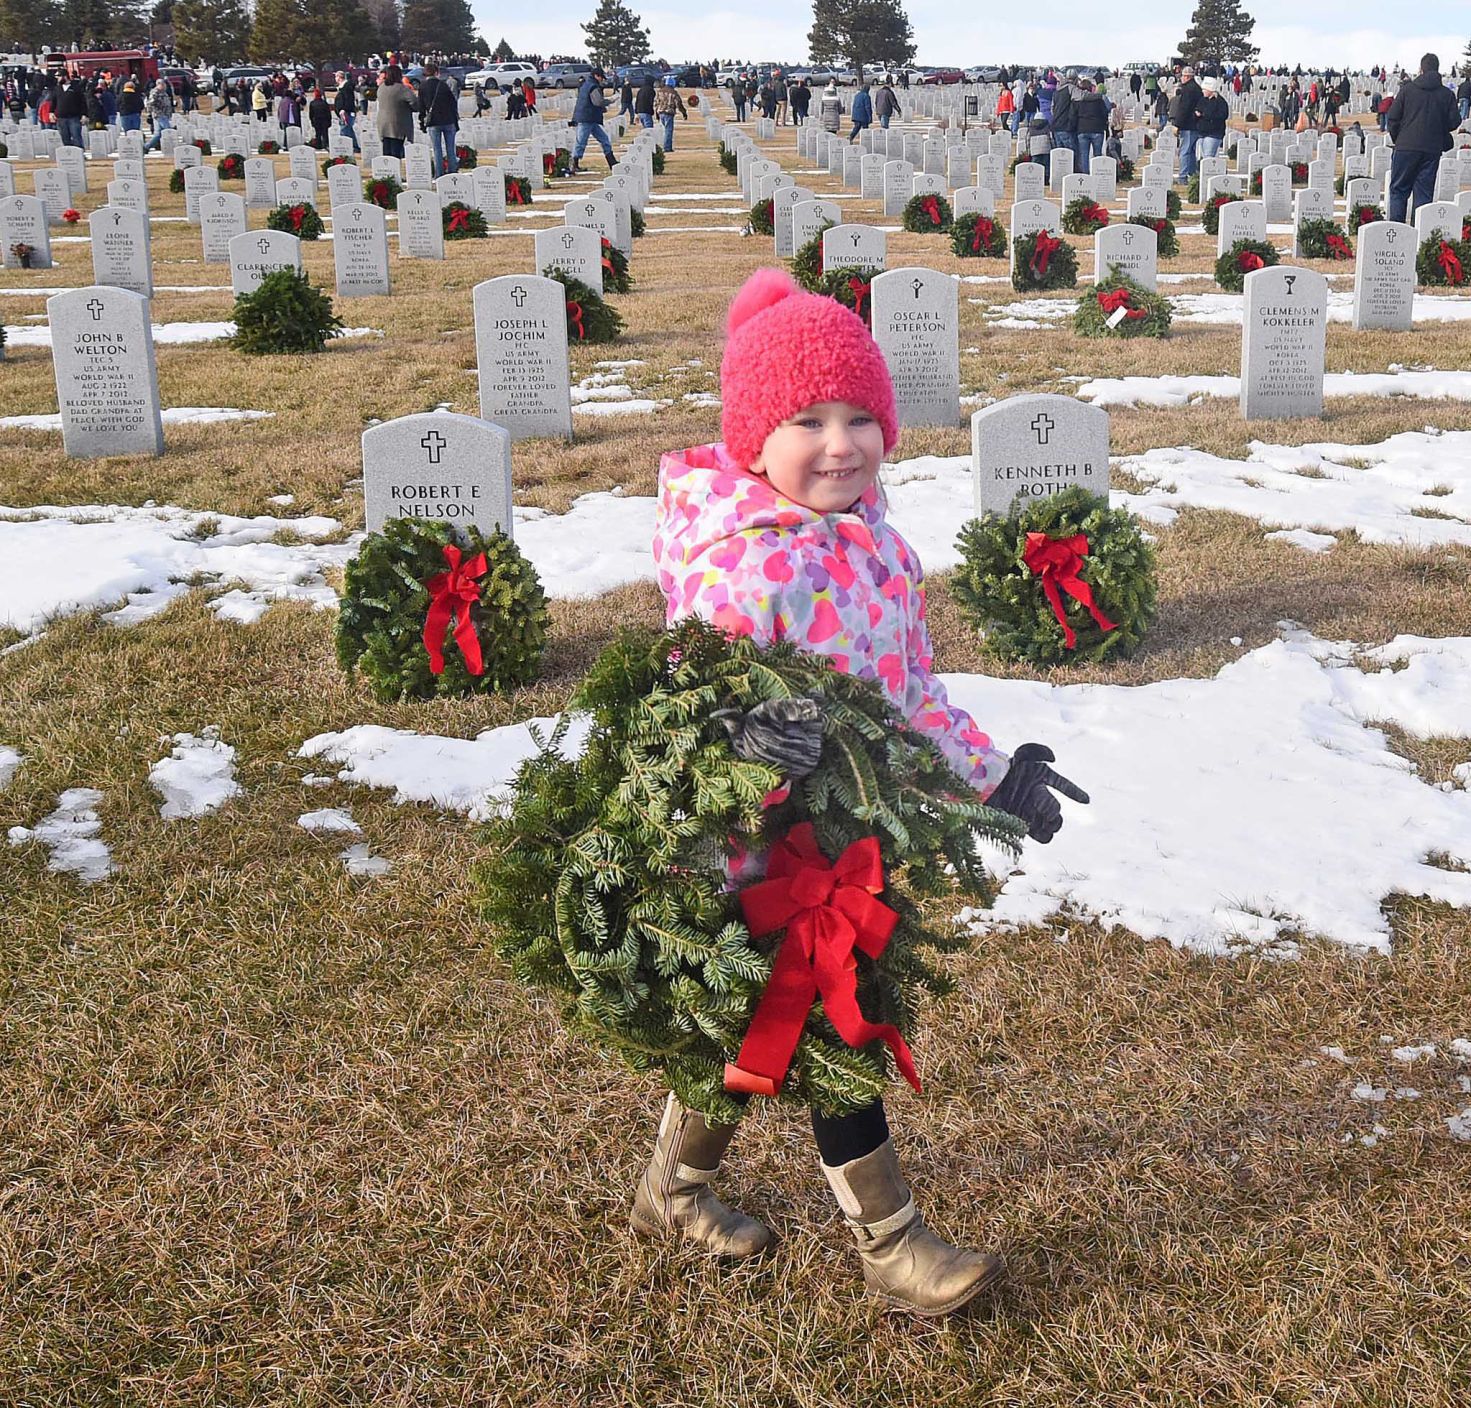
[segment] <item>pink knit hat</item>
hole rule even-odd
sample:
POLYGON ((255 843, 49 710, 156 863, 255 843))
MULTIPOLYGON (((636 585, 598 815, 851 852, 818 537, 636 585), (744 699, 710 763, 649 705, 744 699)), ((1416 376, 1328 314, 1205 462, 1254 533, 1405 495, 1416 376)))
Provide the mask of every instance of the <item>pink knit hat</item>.
POLYGON ((832 298, 803 292, 783 270, 765 267, 753 273, 733 299, 727 318, 727 341, 721 368, 723 440, 734 461, 747 468, 759 455, 768 435, 785 419, 818 403, 845 401, 870 411, 882 426, 886 455, 897 445, 899 432, 893 389, 885 360, 862 318, 832 298))

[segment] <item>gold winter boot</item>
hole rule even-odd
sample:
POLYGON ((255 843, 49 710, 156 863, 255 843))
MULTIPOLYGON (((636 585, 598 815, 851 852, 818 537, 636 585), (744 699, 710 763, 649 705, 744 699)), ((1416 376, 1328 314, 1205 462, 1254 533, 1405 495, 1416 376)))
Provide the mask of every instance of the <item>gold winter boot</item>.
POLYGON ((765 1251, 773 1239, 769 1228, 723 1203, 709 1187, 737 1126, 710 1124, 699 1114, 682 1107, 671 1092, 661 1122, 653 1157, 638 1186, 630 1218, 633 1232, 650 1238, 672 1231, 722 1257, 750 1258, 765 1251))
POLYGON ((835 1168, 823 1163, 823 1170, 856 1240, 867 1288, 887 1305, 927 1317, 940 1317, 956 1310, 1004 1276, 1004 1264, 1000 1256, 953 1247, 927 1229, 901 1173, 892 1141, 887 1141, 871 1153, 835 1168))

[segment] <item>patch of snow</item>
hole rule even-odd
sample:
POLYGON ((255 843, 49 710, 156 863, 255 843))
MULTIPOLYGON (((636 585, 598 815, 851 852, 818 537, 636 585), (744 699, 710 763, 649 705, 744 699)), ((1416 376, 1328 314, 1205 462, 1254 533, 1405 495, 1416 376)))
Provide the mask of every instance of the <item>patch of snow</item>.
POLYGON ((1350 1092, 1352 1099, 1370 1103, 1382 1103, 1388 1098, 1388 1089, 1376 1087, 1368 1082, 1361 1082, 1350 1092))
MULTIPOLYGON (((232 286, 226 285, 194 285, 180 286, 155 284, 154 294, 167 293, 192 294, 199 293, 219 293, 233 296, 232 286)), ((0 296, 47 297, 74 291, 72 287, 53 286, 51 287, 12 287, 0 288, 0 296)))
POLYGON ((1328 1046, 1321 1046, 1319 1049, 1321 1053, 1339 1064, 1352 1064, 1352 1060, 1341 1046, 1332 1045, 1328 1046))
MULTIPOLYGON (((202 343, 227 339, 234 335, 237 326, 231 321, 205 321, 201 322, 176 322, 153 325, 153 338, 156 346, 202 343)), ((11 329, 7 337, 8 344, 16 347, 27 346, 51 347, 51 329, 47 327, 11 329)), ((383 331, 369 328, 349 328, 336 335, 342 338, 356 338, 370 336, 383 337, 383 331)))
POLYGON ((295 498, 294 494, 285 493, 276 495, 269 496, 266 501, 274 506, 289 507, 295 503, 295 498))
POLYGON ((334 833, 361 834, 361 828, 346 810, 339 808, 326 808, 299 815, 297 825, 302 829, 312 833, 334 833))
MULTIPOLYGON (((1228 375, 1200 375, 1196 376, 1132 376, 1093 379, 1080 386, 1075 394, 1081 399, 1102 407, 1135 406, 1179 407, 1206 398, 1238 398, 1241 388, 1239 377, 1228 375)), ((1330 373, 1324 376, 1324 395, 1331 398, 1361 396, 1384 398, 1402 397, 1463 401, 1471 400, 1471 373, 1458 371, 1402 370, 1385 373, 1330 373)))
MULTIPOLYGON (((177 407, 163 409, 161 415, 163 425, 192 424, 212 424, 235 421, 249 421, 273 418, 275 412, 224 407, 220 408, 177 407)), ((0 429, 16 429, 61 432, 62 424, 60 413, 44 414, 0 416, 0 429)))
POLYGON ((1451 1137, 1459 1141, 1471 1142, 1471 1107, 1456 1115, 1447 1117, 1446 1122, 1451 1137))
POLYGON ((1438 1052, 1435 1043, 1423 1043, 1425 1044, 1403 1046, 1395 1048, 1390 1052, 1392 1059, 1403 1064, 1412 1064, 1417 1060, 1434 1056, 1438 1052))
POLYGON ((218 726, 208 726, 198 736, 185 732, 175 734, 172 754, 151 766, 148 780, 164 800, 159 814, 165 819, 194 818, 214 812, 243 790, 234 779, 236 750, 220 740, 218 726))
POLYGON ((342 852, 340 856, 349 875, 373 878, 389 873, 392 869, 392 862, 385 858, 373 856, 368 845, 364 842, 350 846, 342 852))
POLYGON ((33 828, 18 826, 8 829, 8 840, 12 847, 38 840, 52 852, 46 867, 53 872, 73 874, 84 883, 93 884, 104 879, 115 870, 108 845, 100 839, 101 822, 96 810, 103 797, 101 790, 83 787, 68 789, 59 795, 57 808, 33 828))
MULTIPOLYGON (((1318 533, 1305 529, 1294 529, 1270 532, 1265 535, 1266 539, 1284 542, 1311 553, 1321 553, 1326 552, 1336 545, 1338 540, 1333 535, 1318 533)), ((1240 644, 1240 638, 1233 638, 1233 643, 1240 644)))
POLYGON ((1463 1038, 1455 1038, 1449 1044, 1450 1051, 1459 1058, 1471 1060, 1471 1039, 1463 1038))
POLYGON ((17 750, 8 746, 0 745, 0 789, 5 788, 9 783, 15 774, 23 760, 23 755, 17 750))

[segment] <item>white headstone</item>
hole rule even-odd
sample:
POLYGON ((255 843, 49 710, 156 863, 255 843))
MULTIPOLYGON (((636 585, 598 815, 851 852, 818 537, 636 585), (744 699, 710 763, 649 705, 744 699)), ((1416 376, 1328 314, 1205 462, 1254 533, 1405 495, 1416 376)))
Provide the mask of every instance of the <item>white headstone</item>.
POLYGON ((394 418, 367 429, 362 436, 365 527, 370 532, 379 532, 388 521, 398 518, 444 521, 458 528, 473 527, 487 534, 498 529, 509 535, 513 534, 511 437, 504 428, 476 417, 440 411, 394 418))
POLYGON ((1010 230, 1011 247, 1010 260, 1013 274, 1015 270, 1015 241, 1043 229, 1047 230, 1055 236, 1061 237, 1060 211, 1055 202, 1040 199, 1013 204, 1011 209, 1010 230))
POLYGON ((391 291, 386 220, 386 212, 371 202, 361 201, 334 207, 333 246, 336 294, 340 297, 388 295, 391 291))
POLYGON ((430 189, 405 189, 396 198, 398 219, 399 252, 402 257, 443 260, 444 249, 442 207, 437 193, 430 189))
POLYGON ((35 196, 14 195, 0 200, 0 254, 5 268, 22 268, 22 259, 15 249, 19 245, 29 246, 31 252, 27 257, 30 269, 47 269, 52 267, 47 215, 42 199, 35 196))
POLYGON ((842 218, 841 210, 835 202, 824 200, 798 202, 792 209, 793 247, 799 251, 806 243, 818 235, 827 225, 840 223, 842 218))
POLYGON ((902 160, 892 160, 885 163, 883 185, 883 213, 888 216, 901 214, 913 193, 914 166, 910 162, 902 160))
POLYGON ((473 289, 481 416, 507 428, 514 440, 543 435, 571 438, 570 385, 568 363, 565 290, 559 282, 537 275, 508 275, 484 281, 473 289))
POLYGON ((1151 291, 1157 291, 1158 238, 1154 231, 1138 225, 1126 223, 1107 226, 1095 232, 1095 283, 1102 282, 1112 271, 1116 271, 1151 291))
POLYGON ((244 164, 245 198, 248 209, 273 209, 277 203, 275 193, 276 176, 273 158, 256 156, 247 158, 244 164))
POLYGON ((825 271, 843 267, 855 267, 881 273, 886 267, 886 233, 874 227, 858 224, 839 224, 824 230, 822 237, 822 264, 825 271))
POLYGON ((1327 282, 1321 275, 1307 269, 1276 266, 1250 272, 1245 276, 1240 411, 1246 420, 1320 416, 1322 412, 1327 296, 1327 282))
POLYGON ((954 426, 959 420, 958 284, 953 275, 919 267, 905 267, 877 275, 871 282, 873 336, 887 359, 901 426, 954 426))
POLYGON ((1109 418, 1107 412, 1069 396, 1030 394, 1010 397, 972 415, 972 466, 976 513, 1006 515, 1014 502, 1049 496, 1076 487, 1105 498, 1109 490, 1109 418))
POLYGON ((578 280, 600 293, 604 291, 601 240, 598 230, 586 226, 564 225, 534 232, 535 261, 538 272, 545 275, 556 270, 578 280))
POLYGON ((1225 254, 1237 240, 1247 239, 1260 243, 1266 241, 1266 218, 1264 204, 1255 200, 1234 201, 1221 207, 1218 213, 1218 232, 1217 259, 1225 254))
POLYGON ((349 162, 328 167, 327 178, 328 199, 334 213, 339 205, 354 204, 363 201, 364 187, 362 171, 358 165, 349 162))
POLYGON ((1462 225, 1462 215, 1459 205, 1453 200, 1431 202, 1416 208, 1413 216, 1419 245, 1424 245, 1438 232, 1445 239, 1460 240, 1462 225))
POLYGON ((123 288, 147 297, 152 296, 152 283, 149 228, 146 215, 123 207, 104 206, 89 216, 94 284, 123 288))
POLYGON ((302 273, 301 241, 295 235, 280 231, 264 229, 238 235, 231 239, 229 249, 232 289, 236 297, 256 290, 267 275, 283 267, 302 273))
POLYGON ((1357 235, 1353 314, 1353 325, 1356 330, 1378 329, 1408 331, 1412 326, 1413 299, 1416 282, 1417 234, 1411 226, 1399 222, 1375 221, 1361 226, 1357 235))

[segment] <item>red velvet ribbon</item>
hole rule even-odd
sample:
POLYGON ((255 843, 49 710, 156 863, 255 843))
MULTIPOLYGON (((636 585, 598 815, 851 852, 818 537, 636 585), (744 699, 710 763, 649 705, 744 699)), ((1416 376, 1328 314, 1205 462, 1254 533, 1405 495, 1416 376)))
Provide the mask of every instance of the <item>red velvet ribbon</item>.
POLYGON ((549 176, 552 175, 555 169, 555 156, 551 153, 544 153, 543 159, 544 173, 549 176))
POLYGON ((971 247, 973 252, 978 252, 983 248, 989 248, 994 232, 994 225, 991 219, 983 215, 978 215, 974 226, 971 247))
POLYGON ((1261 256, 1253 251, 1247 250, 1241 253, 1238 258, 1238 267, 1243 273, 1255 271, 1264 267, 1264 261, 1261 256))
POLYGON ((1454 250, 1446 242, 1442 241, 1437 256, 1437 261, 1448 280, 1451 284, 1458 285, 1464 281, 1464 274, 1462 264, 1454 250))
POLYGON ((1085 219, 1102 227, 1109 224, 1109 214, 1107 209, 1096 203, 1091 203, 1084 207, 1083 215, 1085 219))
POLYGON ((921 209, 932 224, 937 225, 942 224, 938 203, 933 193, 924 195, 921 202, 921 209))
POLYGON ((1129 289, 1119 288, 1098 293, 1097 298, 1101 311, 1106 315, 1111 315, 1120 308, 1124 308, 1126 320, 1137 320, 1147 317, 1147 309, 1133 308, 1129 303, 1129 289))
POLYGON ((461 207, 451 211, 447 228, 449 232, 455 232, 469 227, 469 212, 467 208, 461 207))
POLYGON ((1095 605, 1089 584, 1078 576, 1081 566, 1090 549, 1086 535, 1080 533, 1066 538, 1052 538, 1042 532, 1028 532, 1022 560, 1032 574, 1041 578, 1044 593, 1064 634, 1065 647, 1070 650, 1076 647, 1076 635, 1067 620, 1059 589, 1084 606, 1100 629, 1107 631, 1117 628, 1095 605))
POLYGON ((511 204, 518 205, 526 203, 521 194, 519 182, 515 177, 507 178, 507 198, 511 204))
POLYGON ((293 230, 298 231, 301 229, 305 216, 305 207, 301 205, 294 205, 288 208, 288 216, 293 226, 293 230))
POLYGON ((462 563, 460 547, 450 544, 444 546, 442 552, 450 570, 431 577, 426 584, 431 600, 423 631, 423 639, 433 675, 444 671, 443 641, 451 619, 455 618, 454 637, 471 675, 480 676, 484 668, 480 643, 470 613, 470 604, 479 600, 480 589, 476 579, 484 575, 488 566, 484 553, 462 563))
POLYGON ((577 334, 578 340, 585 340, 586 335, 583 317, 583 309, 581 303, 569 299, 566 303, 566 307, 572 326, 577 334))
POLYGON ((861 317, 866 317, 865 305, 871 294, 871 283, 851 275, 848 281, 849 292, 854 295, 854 311, 861 317))
POLYGON ((1357 216, 1360 227, 1377 219, 1376 207, 1364 205, 1357 208, 1357 216))
POLYGON ((884 952, 899 916, 876 897, 884 887, 879 842, 872 836, 851 844, 833 864, 820 851, 811 822, 796 825, 772 850, 766 879, 741 891, 740 899, 748 928, 758 938, 783 928, 787 931, 736 1061, 726 1065, 724 1081, 726 1089, 775 1096, 785 1078, 814 1000, 821 996, 824 1014, 845 1043, 857 1049, 877 1039, 887 1043, 903 1076, 917 1091, 921 1086, 909 1049, 895 1026, 867 1022, 858 1006, 855 948, 874 959, 884 952))
POLYGON ((1342 237, 1333 233, 1326 235, 1326 245, 1330 256, 1336 260, 1351 260, 1353 256, 1352 249, 1342 237))
POLYGON ((1053 253, 1059 250, 1062 244, 1061 240, 1053 237, 1045 230, 1038 230, 1034 247, 1034 252, 1029 264, 1030 271, 1034 277, 1040 278, 1045 276, 1053 253))

